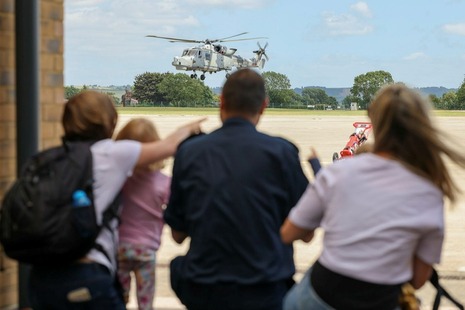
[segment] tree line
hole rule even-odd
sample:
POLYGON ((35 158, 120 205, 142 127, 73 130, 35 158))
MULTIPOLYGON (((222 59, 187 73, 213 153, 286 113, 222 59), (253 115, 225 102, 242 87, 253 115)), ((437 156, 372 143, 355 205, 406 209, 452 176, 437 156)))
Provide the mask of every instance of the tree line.
MULTIPOLYGON (((360 109, 366 109, 376 93, 382 86, 395 82, 390 73, 382 70, 368 72, 355 77, 353 85, 350 89, 350 94, 339 104, 335 97, 328 96, 323 89, 316 87, 304 87, 300 95, 291 89, 291 84, 289 79, 285 74, 269 71, 262 73, 265 83, 266 91, 270 100, 269 107, 276 108, 314 109, 320 110, 341 108, 348 109, 355 105, 360 109)), ((201 107, 214 106, 218 104, 219 100, 218 96, 200 80, 192 79, 189 75, 182 73, 166 73, 146 72, 136 76, 131 87, 132 97, 138 99, 138 105, 147 106, 201 107)), ((430 99, 435 109, 454 110, 465 110, 465 78, 457 91, 451 91, 440 96, 430 95, 430 99)), ((69 98, 73 95, 90 87, 78 88, 74 86, 65 86, 65 98, 69 98)), ((114 98, 115 102, 119 104, 122 100, 109 91, 108 94, 114 98)))

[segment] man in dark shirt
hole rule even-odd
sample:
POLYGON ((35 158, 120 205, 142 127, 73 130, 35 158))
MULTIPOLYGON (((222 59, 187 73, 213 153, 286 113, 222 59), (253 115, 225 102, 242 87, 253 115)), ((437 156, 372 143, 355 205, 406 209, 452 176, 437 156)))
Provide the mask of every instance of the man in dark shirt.
POLYGON ((221 310, 225 309, 248 310, 281 310, 283 298, 292 281, 292 277, 295 271, 292 246, 285 245, 281 242, 279 230, 290 209, 294 206, 306 188, 308 181, 302 170, 297 148, 287 140, 258 132, 256 126, 267 104, 264 82, 259 74, 249 69, 241 69, 232 74, 225 83, 221 97, 220 114, 223 126, 209 134, 190 139, 180 146, 175 157, 170 201, 164 215, 166 223, 171 227, 174 240, 181 244, 187 236, 191 238, 189 250, 185 256, 175 258, 171 263, 171 284, 179 299, 191 310, 221 310))

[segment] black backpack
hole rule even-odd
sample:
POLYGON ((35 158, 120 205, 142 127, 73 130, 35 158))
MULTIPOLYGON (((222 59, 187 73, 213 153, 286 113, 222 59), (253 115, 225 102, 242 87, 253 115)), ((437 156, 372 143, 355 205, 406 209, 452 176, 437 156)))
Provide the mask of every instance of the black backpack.
POLYGON ((111 219, 117 217, 118 199, 116 198, 103 214, 103 225, 97 225, 93 197, 92 155, 90 150, 91 142, 64 142, 62 146, 51 148, 34 155, 24 164, 20 176, 6 194, 3 201, 0 212, 0 241, 7 256, 23 263, 38 265, 53 265, 70 263, 84 256, 91 248, 104 249, 100 246, 95 244, 95 240, 103 226, 107 226, 111 219), (74 207, 72 197, 75 190, 83 190, 88 196, 91 204, 87 207, 74 207))

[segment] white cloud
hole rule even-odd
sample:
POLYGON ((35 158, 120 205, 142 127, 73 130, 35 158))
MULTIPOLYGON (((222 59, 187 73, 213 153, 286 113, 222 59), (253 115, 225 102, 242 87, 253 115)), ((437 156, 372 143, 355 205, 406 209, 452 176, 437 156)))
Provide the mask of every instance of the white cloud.
POLYGON ((350 6, 351 10, 352 10, 359 13, 365 17, 370 18, 372 17, 372 15, 371 11, 368 6, 367 3, 360 1, 350 6))
POLYGON ((275 0, 272 1, 268 0, 257 0, 253 1, 247 0, 230 0, 226 1, 222 0, 187 0, 186 2, 194 7, 205 7, 216 8, 239 9, 258 9, 275 4, 275 0))
MULTIPOLYGON (((90 6, 71 6, 66 9, 65 24, 65 28, 67 31, 67 37, 73 48, 76 48, 88 50, 90 48, 103 50, 108 49, 108 47, 129 45, 137 38, 142 38, 146 35, 151 34, 166 36, 170 36, 175 34, 178 27, 196 27, 201 23, 190 13, 188 9, 178 5, 177 1, 165 0, 157 1, 135 0, 115 0, 111 1, 107 0, 98 6, 88 5, 90 6)), ((81 5, 85 2, 81 0, 81 5)))
POLYGON ((403 58, 405 60, 414 60, 427 58, 427 55, 425 53, 421 52, 415 52, 413 53, 408 55, 403 58))
POLYGON ((327 12, 323 13, 323 18, 324 28, 326 29, 326 33, 332 36, 343 36, 364 35, 373 32, 373 26, 367 21, 373 16, 366 2, 360 1, 351 5, 350 8, 351 13, 346 13, 338 14, 331 12, 327 12))
POLYGON ((457 23, 455 24, 446 24, 442 26, 443 31, 447 33, 454 34, 458 35, 465 36, 465 23, 457 23))
POLYGON ((373 31, 373 26, 368 24, 354 16, 349 14, 336 15, 332 13, 325 13, 323 17, 325 26, 329 35, 335 36, 354 35, 364 35, 369 33, 373 31))
POLYGON ((97 6, 102 3, 106 1, 104 0, 74 0, 72 1, 65 1, 65 6, 66 6, 70 8, 82 7, 86 7, 97 6))

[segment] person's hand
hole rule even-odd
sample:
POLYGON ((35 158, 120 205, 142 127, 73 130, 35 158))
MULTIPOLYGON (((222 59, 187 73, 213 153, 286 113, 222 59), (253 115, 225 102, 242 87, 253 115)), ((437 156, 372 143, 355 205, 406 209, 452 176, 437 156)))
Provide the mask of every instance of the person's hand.
POLYGON ((167 158, 175 154, 179 144, 188 138, 194 135, 201 133, 201 128, 200 124, 208 118, 204 117, 197 120, 186 124, 180 127, 169 135, 164 139, 156 141, 146 143, 142 143, 141 153, 135 167, 142 167, 167 158))
POLYGON ((318 158, 318 155, 315 148, 314 147, 310 147, 310 151, 309 160, 314 158, 318 158))
POLYGON ((206 119, 207 121, 207 117, 204 117, 200 119, 186 124, 177 129, 183 132, 187 135, 186 138, 193 135, 197 135, 201 133, 202 132, 201 125, 206 119))

